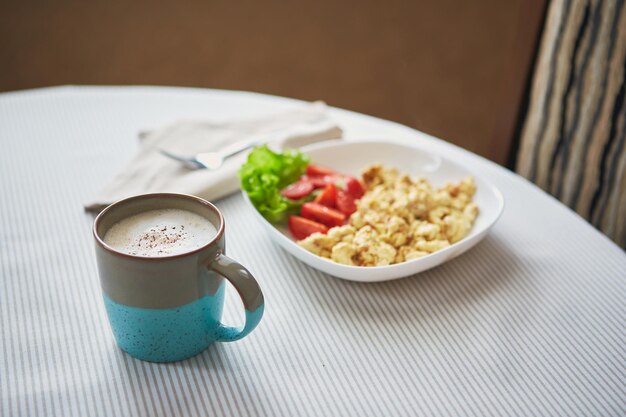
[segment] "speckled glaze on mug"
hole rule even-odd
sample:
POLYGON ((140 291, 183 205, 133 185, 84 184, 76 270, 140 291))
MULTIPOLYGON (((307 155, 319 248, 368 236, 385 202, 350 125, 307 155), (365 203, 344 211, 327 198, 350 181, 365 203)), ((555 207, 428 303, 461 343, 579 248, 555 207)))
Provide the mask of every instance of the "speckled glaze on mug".
POLYGON ((225 227, 223 217, 217 208, 209 202, 189 195, 160 193, 136 196, 116 202, 102 211, 95 220, 93 231, 96 242, 96 254, 104 301, 113 333, 120 348, 135 358, 153 362, 170 362, 186 359, 203 351, 212 343, 218 341, 235 341, 249 334, 260 322, 264 309, 263 295, 257 282, 247 269, 225 255, 225 227), (118 221, 144 211, 166 208, 181 209, 196 213, 211 221, 217 230, 217 234, 208 244, 187 253, 160 257, 147 257, 131 255, 117 251, 104 243, 104 234, 118 221), (230 281, 241 297, 245 308, 246 318, 245 325, 240 328, 225 326, 220 322, 223 309, 225 285, 224 279, 230 281))

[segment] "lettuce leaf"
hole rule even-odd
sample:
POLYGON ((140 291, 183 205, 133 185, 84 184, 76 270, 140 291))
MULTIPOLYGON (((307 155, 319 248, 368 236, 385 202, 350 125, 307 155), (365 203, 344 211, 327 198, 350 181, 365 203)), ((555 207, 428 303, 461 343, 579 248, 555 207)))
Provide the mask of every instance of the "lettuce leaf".
POLYGON ((239 175, 241 182, 241 187, 247 194, 251 202, 262 215, 270 222, 277 223, 284 222, 289 214, 297 213, 302 204, 308 199, 296 201, 287 199, 280 194, 281 190, 298 179, 305 171, 309 158, 300 152, 293 150, 286 150, 281 153, 275 153, 265 145, 252 149, 249 155, 247 161, 239 170, 239 175))

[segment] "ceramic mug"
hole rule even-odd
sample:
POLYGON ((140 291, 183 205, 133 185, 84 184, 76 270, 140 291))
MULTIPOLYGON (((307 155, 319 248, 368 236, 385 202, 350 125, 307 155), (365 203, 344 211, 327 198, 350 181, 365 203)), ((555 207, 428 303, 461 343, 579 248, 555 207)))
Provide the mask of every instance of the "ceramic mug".
POLYGON ((264 309, 264 298, 258 283, 245 267, 225 255, 225 226, 223 216, 214 205, 200 198, 181 194, 160 193, 135 196, 117 202, 104 209, 95 219, 93 230, 96 243, 96 253, 99 275, 106 309, 113 333, 120 348, 135 358, 153 362, 170 362, 186 359, 201 352, 214 342, 238 340, 250 333, 261 320, 264 309), (197 249, 181 254, 159 257, 146 257, 131 255, 115 250, 104 242, 105 233, 117 222, 135 214, 154 209, 183 209, 197 214, 209 220, 216 228, 217 234, 209 243, 197 249), (224 303, 225 279, 229 281, 238 292, 245 308, 245 325, 239 328, 225 326, 220 322, 224 303))

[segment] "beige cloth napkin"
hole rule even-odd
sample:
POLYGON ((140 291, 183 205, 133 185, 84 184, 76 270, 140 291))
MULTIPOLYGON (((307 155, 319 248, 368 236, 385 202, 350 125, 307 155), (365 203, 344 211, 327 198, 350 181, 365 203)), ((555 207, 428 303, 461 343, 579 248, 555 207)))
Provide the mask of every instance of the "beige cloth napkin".
POLYGON ((249 150, 228 158, 218 170, 190 170, 160 154, 158 150, 162 148, 180 155, 192 155, 202 152, 218 151, 233 143, 248 139, 262 141, 274 149, 289 148, 296 148, 319 141, 340 138, 342 134, 341 129, 328 117, 325 103, 316 102, 290 111, 261 119, 218 123, 206 121, 181 121, 152 132, 140 134, 140 147, 136 155, 131 161, 97 196, 94 200, 84 204, 87 211, 98 212, 114 201, 134 195, 155 192, 172 192, 190 194, 210 200, 215 200, 239 190, 238 168, 244 163, 249 150))

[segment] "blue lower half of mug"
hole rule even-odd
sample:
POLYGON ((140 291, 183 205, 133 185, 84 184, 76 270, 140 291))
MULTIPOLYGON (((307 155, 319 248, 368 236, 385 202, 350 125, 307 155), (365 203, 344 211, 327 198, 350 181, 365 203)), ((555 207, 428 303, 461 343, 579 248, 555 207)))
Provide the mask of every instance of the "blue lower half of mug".
POLYGON ((214 294, 205 296, 191 303, 174 308, 166 309, 148 309, 128 306, 115 302, 105 294, 104 299, 106 309, 115 338, 120 348, 132 356, 142 360, 154 362, 171 362, 185 359, 197 355, 218 339, 220 334, 220 323, 224 302, 225 285, 223 283, 214 294))

